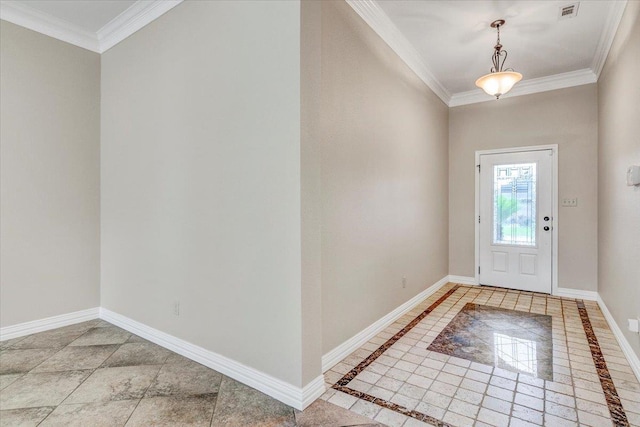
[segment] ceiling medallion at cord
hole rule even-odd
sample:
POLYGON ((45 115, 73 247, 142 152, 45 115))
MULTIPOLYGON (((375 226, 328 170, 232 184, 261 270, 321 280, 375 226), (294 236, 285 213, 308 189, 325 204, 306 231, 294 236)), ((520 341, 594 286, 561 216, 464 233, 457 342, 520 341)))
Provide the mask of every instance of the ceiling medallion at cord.
POLYGON ((498 99, 510 90, 517 83, 524 77, 519 73, 510 68, 503 69, 507 56, 507 51, 502 49, 500 41, 500 27, 505 25, 505 20, 500 19, 491 23, 491 28, 497 28, 497 42, 494 48, 494 52, 492 58, 493 66, 490 73, 481 77, 476 80, 476 86, 482 89, 489 95, 494 96, 498 99))

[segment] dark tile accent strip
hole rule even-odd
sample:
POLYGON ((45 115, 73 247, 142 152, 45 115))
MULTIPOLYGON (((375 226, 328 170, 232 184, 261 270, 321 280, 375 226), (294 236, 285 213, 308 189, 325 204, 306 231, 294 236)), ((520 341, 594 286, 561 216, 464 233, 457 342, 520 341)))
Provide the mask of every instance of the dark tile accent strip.
POLYGON ((383 344, 353 369, 342 377, 332 388, 378 405, 391 410, 419 420, 427 422, 438 427, 451 427, 449 424, 430 416, 414 410, 410 410, 402 406, 350 388, 345 386, 367 367, 429 314, 457 290, 461 285, 456 285, 443 295, 392 337, 383 344))
POLYGON ((415 318, 401 330, 383 344, 353 369, 342 377, 333 387, 334 389, 338 386, 346 386, 348 383, 373 362, 396 342, 414 327, 423 319, 443 302, 459 288, 459 285, 455 285, 435 302, 415 318))
MULTIPOLYGON (((340 379, 332 388, 339 391, 418 420, 423 421, 438 427, 454 427, 449 424, 433 417, 374 396, 347 387, 348 383, 373 362, 457 290, 462 286, 455 285, 402 329, 389 339, 359 364, 340 379)), ((575 300, 592 355, 611 416, 614 427, 630 427, 630 425, 618 394, 609 372, 596 336, 594 332, 583 300, 575 300)))
POLYGON ((600 381, 614 426, 619 427, 628 427, 630 425, 618 394, 608 369, 598 341, 591 324, 588 313, 584 304, 583 300, 576 300, 576 302, 582 323, 589 345, 592 356, 600 381))
POLYGON ((332 387, 337 390, 361 399, 402 414, 431 424, 437 427, 454 427, 449 424, 433 417, 414 410, 410 410, 402 406, 379 398, 344 386, 334 386, 332 387))

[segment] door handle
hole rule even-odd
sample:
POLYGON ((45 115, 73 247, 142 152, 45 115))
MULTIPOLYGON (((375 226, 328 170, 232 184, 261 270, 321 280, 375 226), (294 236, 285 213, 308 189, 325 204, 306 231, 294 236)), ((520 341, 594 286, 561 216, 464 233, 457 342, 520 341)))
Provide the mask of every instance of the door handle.
POLYGON ((545 226, 543 227, 544 231, 549 231, 550 229, 550 227, 549 226, 545 226))
POLYGON ((546 216, 542 219, 545 221, 549 221, 550 219, 550 217, 546 216))

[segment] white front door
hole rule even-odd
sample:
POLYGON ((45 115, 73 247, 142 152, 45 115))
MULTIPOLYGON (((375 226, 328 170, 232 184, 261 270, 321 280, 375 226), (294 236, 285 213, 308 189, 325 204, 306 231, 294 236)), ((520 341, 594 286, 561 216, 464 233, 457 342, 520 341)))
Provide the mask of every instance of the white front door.
POLYGON ((480 155, 479 206, 479 280, 480 284, 537 292, 551 293, 552 281, 553 174, 552 149, 544 150, 480 155))

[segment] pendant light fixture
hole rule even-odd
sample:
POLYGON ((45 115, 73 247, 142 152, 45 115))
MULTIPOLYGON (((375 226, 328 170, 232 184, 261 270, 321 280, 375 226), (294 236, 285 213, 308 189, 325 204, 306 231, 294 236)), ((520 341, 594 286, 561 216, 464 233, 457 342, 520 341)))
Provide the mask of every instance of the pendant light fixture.
POLYGON ((502 49, 500 41, 500 27, 505 24, 505 20, 501 19, 492 22, 490 26, 497 29, 497 42, 494 48, 494 52, 492 58, 493 66, 490 73, 481 77, 476 80, 476 86, 482 89, 489 95, 494 96, 498 99, 510 90, 515 84, 521 80, 523 76, 519 73, 510 68, 503 69, 507 56, 507 51, 502 49))

